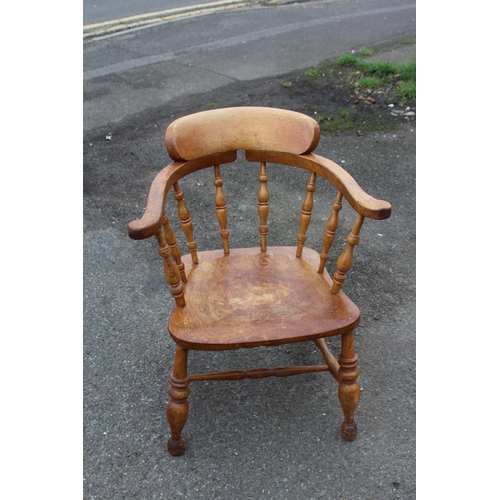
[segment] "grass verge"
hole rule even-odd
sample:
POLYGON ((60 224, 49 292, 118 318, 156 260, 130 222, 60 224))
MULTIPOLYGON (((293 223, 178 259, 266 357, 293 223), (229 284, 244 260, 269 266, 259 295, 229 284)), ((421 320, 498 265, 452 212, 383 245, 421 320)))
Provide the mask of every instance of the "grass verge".
MULTIPOLYGON (((330 94, 330 103, 322 98, 322 105, 312 106, 314 118, 319 122, 322 132, 330 135, 340 133, 356 133, 362 136, 364 132, 377 131, 388 131, 399 123, 395 116, 409 120, 414 120, 416 104, 416 60, 398 64, 386 61, 378 62, 367 61, 366 58, 374 53, 369 49, 361 49, 357 55, 349 54, 342 56, 333 63, 309 69, 297 80, 308 82, 309 87, 307 92, 325 97, 330 94)), ((293 83, 289 82, 281 86, 288 88, 297 85, 298 81, 293 83)))
POLYGON ((402 105, 404 105, 411 100, 416 101, 416 61, 412 61, 402 64, 396 64, 388 62, 368 62, 358 57, 350 55, 346 55, 340 57, 335 64, 337 67, 350 68, 354 70, 350 74, 350 86, 354 89, 392 92, 399 97, 402 105))

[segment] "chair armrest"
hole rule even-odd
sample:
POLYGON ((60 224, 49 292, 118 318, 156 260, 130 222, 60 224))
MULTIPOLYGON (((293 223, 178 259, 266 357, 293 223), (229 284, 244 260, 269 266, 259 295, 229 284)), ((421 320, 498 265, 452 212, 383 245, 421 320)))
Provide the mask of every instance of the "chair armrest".
POLYGON ((165 202, 167 194, 173 185, 184 176, 209 166, 233 162, 236 158, 236 151, 228 151, 207 156, 189 161, 175 161, 160 171, 153 180, 149 192, 145 212, 139 220, 134 220, 128 224, 128 234, 130 238, 137 240, 146 239, 155 235, 162 228, 165 202))
POLYGON ((155 235, 162 228, 162 221, 166 196, 172 184, 168 182, 172 172, 172 169, 175 164, 174 162, 160 171, 156 176, 151 184, 147 200, 145 212, 139 220, 134 220, 128 224, 128 234, 130 238, 137 240, 145 239, 155 235))
POLYGON ((369 218, 379 220, 390 218, 392 208, 391 204, 386 201, 376 199, 365 192, 357 183, 353 177, 338 164, 328 159, 317 155, 311 154, 309 155, 303 155, 310 157, 311 162, 321 167, 331 176, 331 180, 328 176, 326 178, 332 182, 339 189, 350 204, 359 214, 369 218))
POLYGON ((248 150, 246 156, 248 161, 256 161, 290 165, 299 167, 318 174, 326 179, 338 188, 343 196, 356 211, 361 215, 368 218, 380 220, 389 218, 391 213, 391 204, 386 201, 376 199, 366 193, 357 183, 352 176, 339 165, 329 159, 313 154, 295 155, 297 154, 287 153, 263 151, 254 151, 248 150))

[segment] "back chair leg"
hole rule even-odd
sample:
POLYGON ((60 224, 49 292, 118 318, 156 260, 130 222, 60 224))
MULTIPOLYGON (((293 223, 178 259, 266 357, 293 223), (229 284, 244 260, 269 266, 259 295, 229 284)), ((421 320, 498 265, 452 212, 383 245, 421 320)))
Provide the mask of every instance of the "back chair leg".
POLYGON ((189 382, 189 378, 187 374, 187 360, 188 350, 177 345, 173 370, 170 380, 170 385, 168 391, 170 397, 168 403, 166 411, 167 419, 170 425, 171 435, 167 445, 168 451, 171 455, 176 456, 181 455, 184 451, 185 446, 181 434, 188 417, 189 406, 187 400, 190 393, 188 386, 189 382))
POLYGON ((354 330, 342 335, 341 340, 341 353, 338 360, 340 365, 339 374, 339 387, 338 392, 339 398, 344 414, 344 420, 342 426, 342 437, 349 442, 355 439, 357 430, 357 426, 354 420, 354 414, 359 402, 360 392, 359 384, 357 380, 359 373, 357 365, 358 357, 354 349, 354 330))

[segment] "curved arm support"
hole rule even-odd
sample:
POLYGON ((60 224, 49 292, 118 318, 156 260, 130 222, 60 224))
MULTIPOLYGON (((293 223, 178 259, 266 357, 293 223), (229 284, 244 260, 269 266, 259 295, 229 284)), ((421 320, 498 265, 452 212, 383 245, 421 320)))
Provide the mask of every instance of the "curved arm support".
POLYGON ((357 183, 352 176, 339 165, 329 159, 313 154, 298 155, 290 153, 286 153, 263 151, 247 151, 246 157, 248 161, 255 161, 290 165, 294 165, 312 172, 315 172, 326 179, 337 187, 344 197, 357 212, 367 218, 381 220, 390 217, 392 205, 386 201, 378 200, 367 194, 357 183))
POLYGON ((223 153, 216 154, 190 161, 176 161, 172 163, 159 172, 152 182, 149 192, 145 211, 141 219, 133 221, 128 224, 128 234, 130 238, 138 240, 145 239, 153 236, 161 229, 163 222, 163 216, 166 197, 173 184, 186 175, 207 167, 219 164, 230 163, 236 160, 236 151, 232 151, 223 153))

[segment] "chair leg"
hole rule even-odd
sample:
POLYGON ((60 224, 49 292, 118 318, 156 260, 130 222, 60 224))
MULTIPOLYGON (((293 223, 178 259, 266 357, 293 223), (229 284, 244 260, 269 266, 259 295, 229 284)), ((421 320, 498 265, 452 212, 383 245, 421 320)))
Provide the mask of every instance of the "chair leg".
POLYGON ((187 400, 190 393, 188 386, 189 382, 189 378, 187 374, 187 359, 188 351, 177 345, 173 370, 170 380, 170 385, 168 391, 170 397, 167 406, 166 413, 171 432, 171 437, 168 442, 167 448, 169 453, 174 456, 180 456, 184 451, 185 446, 181 434, 184 426, 187 420, 189 407, 187 400))
POLYGON ((342 334, 341 341, 341 354, 338 359, 340 367, 339 372, 339 387, 338 392, 339 398, 344 414, 344 420, 342 424, 342 437, 349 442, 355 439, 357 430, 357 426, 354 420, 354 414, 359 402, 360 392, 360 388, 357 379, 359 372, 357 365, 358 357, 354 349, 354 331, 342 334))

